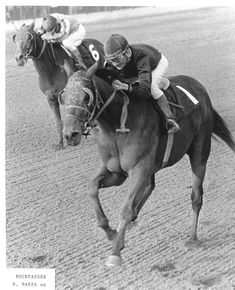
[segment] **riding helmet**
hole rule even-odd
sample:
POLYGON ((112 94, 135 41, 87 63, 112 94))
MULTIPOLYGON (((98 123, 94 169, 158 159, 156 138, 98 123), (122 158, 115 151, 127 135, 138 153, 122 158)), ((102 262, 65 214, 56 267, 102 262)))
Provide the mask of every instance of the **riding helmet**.
POLYGON ((107 59, 111 59, 116 57, 121 54, 125 52, 129 45, 127 40, 126 39, 126 38, 119 34, 112 34, 109 39, 105 42, 104 47, 104 52, 107 59))
POLYGON ((57 22, 56 18, 50 15, 45 18, 43 20, 42 28, 47 32, 49 32, 53 30, 56 26, 57 22))

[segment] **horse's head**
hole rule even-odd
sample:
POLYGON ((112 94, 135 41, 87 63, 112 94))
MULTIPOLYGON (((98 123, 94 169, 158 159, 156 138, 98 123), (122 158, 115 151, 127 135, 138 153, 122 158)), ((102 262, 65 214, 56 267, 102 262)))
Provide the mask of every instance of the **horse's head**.
POLYGON ((15 58, 19 66, 23 66, 27 60, 34 48, 34 37, 36 37, 36 32, 35 34, 34 27, 35 23, 33 22, 32 24, 27 26, 24 23, 13 37, 13 41, 14 41, 16 45, 16 49, 15 58))
POLYGON ((65 88, 59 95, 59 103, 66 106, 66 115, 64 123, 63 135, 66 140, 68 145, 75 146, 79 144, 81 140, 81 136, 86 128, 85 126, 89 119, 94 104, 95 92, 94 85, 91 76, 91 72, 95 67, 95 66, 85 71, 81 70, 74 73, 68 80, 67 84, 65 88))

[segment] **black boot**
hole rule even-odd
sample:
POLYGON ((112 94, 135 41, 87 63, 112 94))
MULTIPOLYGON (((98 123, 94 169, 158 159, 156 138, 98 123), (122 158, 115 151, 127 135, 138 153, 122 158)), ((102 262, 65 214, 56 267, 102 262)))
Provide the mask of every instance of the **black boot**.
POLYGON ((170 133, 175 133, 180 130, 180 127, 176 121, 174 116, 171 110, 165 95, 163 93, 160 98, 156 99, 158 105, 161 110, 165 116, 166 120, 166 126, 169 134, 170 133))

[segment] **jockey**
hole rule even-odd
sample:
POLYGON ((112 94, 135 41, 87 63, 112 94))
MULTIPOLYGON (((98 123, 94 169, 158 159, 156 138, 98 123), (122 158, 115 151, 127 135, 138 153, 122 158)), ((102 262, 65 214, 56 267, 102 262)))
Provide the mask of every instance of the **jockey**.
POLYGON ((168 67, 168 62, 164 55, 160 53, 157 49, 148 45, 140 44, 129 45, 126 39, 122 35, 114 34, 104 43, 104 49, 106 61, 106 66, 109 65, 114 69, 119 71, 120 76, 126 80, 134 77, 138 77, 138 85, 134 84, 124 83, 118 80, 114 80, 112 83, 113 88, 117 90, 125 90, 129 92, 137 94, 142 97, 148 98, 152 96, 165 116, 168 130, 168 133, 174 133, 181 129, 180 128, 174 117, 166 98, 162 90, 158 86, 168 67))
POLYGON ((39 32, 41 35, 41 39, 54 42, 61 42, 64 46, 64 47, 70 51, 75 61, 75 65, 79 67, 84 66, 84 63, 80 54, 77 48, 81 43, 85 37, 86 33, 84 26, 80 23, 76 16, 73 16, 56 13, 53 13, 43 19, 41 30, 39 32))

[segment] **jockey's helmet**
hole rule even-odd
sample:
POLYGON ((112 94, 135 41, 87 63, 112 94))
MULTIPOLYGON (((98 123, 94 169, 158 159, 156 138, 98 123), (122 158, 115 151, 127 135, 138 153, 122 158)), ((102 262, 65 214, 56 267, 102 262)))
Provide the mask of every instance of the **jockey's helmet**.
POLYGON ((53 31, 56 27, 57 26, 57 22, 56 18, 50 15, 45 18, 44 17, 42 27, 46 32, 50 32, 53 31))
POLYGON ((131 55, 131 51, 129 47, 128 40, 127 42, 126 38, 119 34, 112 34, 110 38, 104 43, 104 47, 105 59, 119 70, 125 67, 125 66, 129 60, 131 55))

